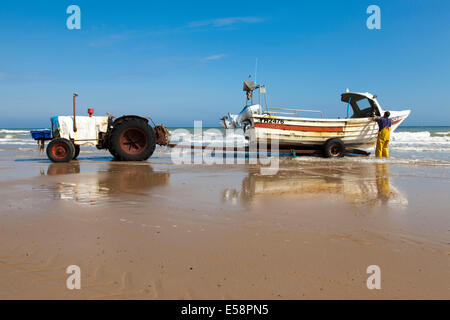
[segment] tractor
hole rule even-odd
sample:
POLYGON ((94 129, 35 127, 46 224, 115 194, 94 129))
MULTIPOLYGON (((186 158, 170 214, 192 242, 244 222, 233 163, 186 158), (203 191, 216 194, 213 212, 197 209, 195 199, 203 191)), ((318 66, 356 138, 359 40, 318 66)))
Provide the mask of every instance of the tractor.
POLYGON ((148 159, 153 153, 157 145, 166 146, 169 144, 169 133, 166 127, 160 124, 156 125, 152 119, 134 115, 125 115, 117 118, 109 114, 106 116, 93 116, 94 110, 91 108, 88 109, 88 116, 76 116, 76 100, 77 94, 73 94, 73 116, 56 116, 51 118, 51 130, 35 130, 31 131, 32 138, 37 141, 42 151, 45 146, 45 142, 49 141, 46 150, 48 158, 53 162, 68 162, 77 158, 80 152, 80 146, 94 146, 100 149, 107 149, 117 161, 143 161, 148 159), (149 119, 153 123, 153 128, 149 123, 149 119))

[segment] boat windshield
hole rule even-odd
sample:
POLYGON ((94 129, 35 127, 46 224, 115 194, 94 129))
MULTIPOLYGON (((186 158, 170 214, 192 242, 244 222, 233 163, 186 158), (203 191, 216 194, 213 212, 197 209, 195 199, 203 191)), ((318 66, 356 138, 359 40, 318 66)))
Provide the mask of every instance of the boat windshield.
POLYGON ((341 100, 349 104, 353 110, 353 114, 350 118, 364 118, 371 117, 374 111, 380 117, 379 111, 374 102, 366 97, 362 95, 356 94, 343 94, 341 100))

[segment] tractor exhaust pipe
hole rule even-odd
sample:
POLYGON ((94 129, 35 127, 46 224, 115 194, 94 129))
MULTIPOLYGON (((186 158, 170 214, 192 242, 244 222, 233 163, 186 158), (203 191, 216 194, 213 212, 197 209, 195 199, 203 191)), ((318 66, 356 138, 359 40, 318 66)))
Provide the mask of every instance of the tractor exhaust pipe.
POLYGON ((77 132, 76 121, 76 97, 79 95, 75 93, 73 95, 73 131, 76 132, 77 132))

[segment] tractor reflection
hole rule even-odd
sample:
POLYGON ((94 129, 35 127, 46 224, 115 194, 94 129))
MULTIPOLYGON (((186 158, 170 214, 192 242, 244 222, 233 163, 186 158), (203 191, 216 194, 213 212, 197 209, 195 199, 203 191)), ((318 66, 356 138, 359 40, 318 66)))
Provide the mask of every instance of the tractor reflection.
POLYGON ((154 171, 151 165, 142 163, 138 164, 110 162, 105 170, 99 169, 97 172, 80 174, 80 167, 78 162, 72 162, 68 163, 56 163, 50 164, 46 175, 65 175, 75 173, 77 174, 65 177, 64 181, 55 183, 51 188, 56 199, 71 200, 81 203, 88 204, 95 204, 99 202, 143 201, 152 188, 168 184, 170 176, 169 172, 154 171))
POLYGON ((60 175, 69 174, 80 173, 80 165, 78 161, 71 161, 73 162, 65 163, 53 163, 49 165, 47 171, 47 175, 60 175))

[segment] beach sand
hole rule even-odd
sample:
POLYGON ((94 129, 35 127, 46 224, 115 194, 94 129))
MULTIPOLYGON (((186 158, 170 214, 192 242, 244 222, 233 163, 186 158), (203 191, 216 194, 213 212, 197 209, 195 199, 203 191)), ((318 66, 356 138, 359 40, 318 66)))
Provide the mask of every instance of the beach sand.
POLYGON ((69 164, 53 164, 35 151, 2 150, 0 161, 0 299, 432 299, 450 299, 449 246, 450 217, 449 213, 450 167, 398 161, 377 161, 364 158, 346 158, 335 160, 312 158, 282 159, 277 175, 262 175, 257 165, 173 165, 167 156, 156 154, 147 162, 138 163, 114 162, 106 153, 92 152, 69 164), (66 267, 77 264, 81 270, 81 290, 69 290, 66 286, 66 267), (368 290, 366 268, 377 264, 381 271, 381 289, 368 290))

